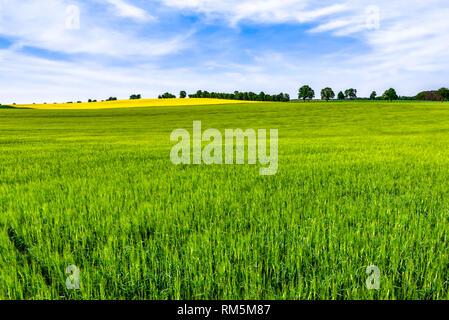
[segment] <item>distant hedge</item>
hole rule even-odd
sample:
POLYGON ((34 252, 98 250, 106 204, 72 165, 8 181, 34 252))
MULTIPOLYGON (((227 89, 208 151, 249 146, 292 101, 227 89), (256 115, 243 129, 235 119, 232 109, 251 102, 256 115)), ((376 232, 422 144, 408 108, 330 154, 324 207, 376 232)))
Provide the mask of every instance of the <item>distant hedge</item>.
POLYGON ((234 100, 255 101, 265 101, 282 102, 286 102, 290 101, 290 95, 282 93, 275 95, 271 95, 261 92, 257 94, 253 92, 242 92, 236 91, 233 93, 220 93, 198 90, 196 94, 189 94, 189 98, 201 98, 224 99, 234 100))

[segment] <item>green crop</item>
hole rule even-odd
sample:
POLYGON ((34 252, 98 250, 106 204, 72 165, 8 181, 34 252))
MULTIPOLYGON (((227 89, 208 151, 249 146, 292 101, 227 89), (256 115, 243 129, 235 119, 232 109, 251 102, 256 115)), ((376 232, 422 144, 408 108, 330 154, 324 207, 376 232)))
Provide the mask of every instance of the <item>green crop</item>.
POLYGON ((354 101, 333 103, 268 103, 102 110, 0 110, 0 299, 449 299, 449 103, 366 102, 354 101), (279 169, 275 176, 259 176, 259 165, 173 165, 170 160, 170 133, 177 128, 191 129, 195 120, 202 121, 203 128, 279 129, 279 169), (76 265, 80 271, 80 290, 69 290, 66 286, 66 267, 76 265), (371 265, 380 268, 380 290, 368 290, 366 268, 371 265))

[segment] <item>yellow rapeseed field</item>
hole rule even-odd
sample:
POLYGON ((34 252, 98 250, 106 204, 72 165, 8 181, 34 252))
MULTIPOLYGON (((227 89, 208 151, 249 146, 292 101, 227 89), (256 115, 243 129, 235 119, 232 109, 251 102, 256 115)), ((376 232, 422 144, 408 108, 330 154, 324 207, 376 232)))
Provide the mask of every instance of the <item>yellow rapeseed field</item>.
POLYGON ((17 107, 23 107, 35 109, 44 109, 48 110, 53 109, 68 109, 72 110, 81 109, 106 109, 129 108, 149 107, 166 106, 182 106, 203 105, 226 104, 250 103, 254 101, 225 100, 223 99, 193 98, 187 99, 149 99, 127 100, 108 101, 87 103, 68 103, 46 104, 31 104, 17 105, 17 107))

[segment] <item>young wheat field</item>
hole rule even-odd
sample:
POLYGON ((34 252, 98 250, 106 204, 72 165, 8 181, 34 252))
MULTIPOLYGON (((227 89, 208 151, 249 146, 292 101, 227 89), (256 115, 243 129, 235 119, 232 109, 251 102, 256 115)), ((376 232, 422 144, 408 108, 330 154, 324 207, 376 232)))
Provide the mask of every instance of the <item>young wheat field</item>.
POLYGON ((368 299, 449 299, 449 103, 367 102, 345 102, 212 104, 195 106, 161 106, 134 108, 71 110, 0 109, 0 299, 368 299), (170 133, 179 127, 192 132, 193 121, 202 121, 202 129, 279 129, 279 169, 275 176, 259 176, 260 165, 174 165, 170 160, 170 133), (66 268, 72 265, 79 267, 80 290, 68 290, 66 268), (380 269, 379 291, 367 288, 367 266, 375 265, 380 269))

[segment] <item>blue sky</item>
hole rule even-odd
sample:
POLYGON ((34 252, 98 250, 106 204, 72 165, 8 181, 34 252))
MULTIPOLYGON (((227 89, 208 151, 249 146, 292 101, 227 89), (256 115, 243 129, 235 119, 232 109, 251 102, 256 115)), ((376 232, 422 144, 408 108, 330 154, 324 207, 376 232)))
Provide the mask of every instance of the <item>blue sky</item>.
POLYGON ((201 89, 212 91, 264 91, 268 93, 287 92, 296 97, 298 87, 309 83, 318 94, 323 87, 330 86, 336 91, 354 87, 365 97, 374 89, 380 94, 389 87, 395 87, 400 95, 413 95, 419 91, 449 86, 449 42, 446 37, 449 30, 449 6, 445 0, 411 1, 385 0, 376 1, 358 0, 327 1, 307 0, 84 0, 0 0, 0 103, 58 102, 93 99, 101 100, 111 96, 127 98, 134 93, 141 93, 146 98, 154 98, 167 91, 177 94, 181 89, 191 92, 201 89))

